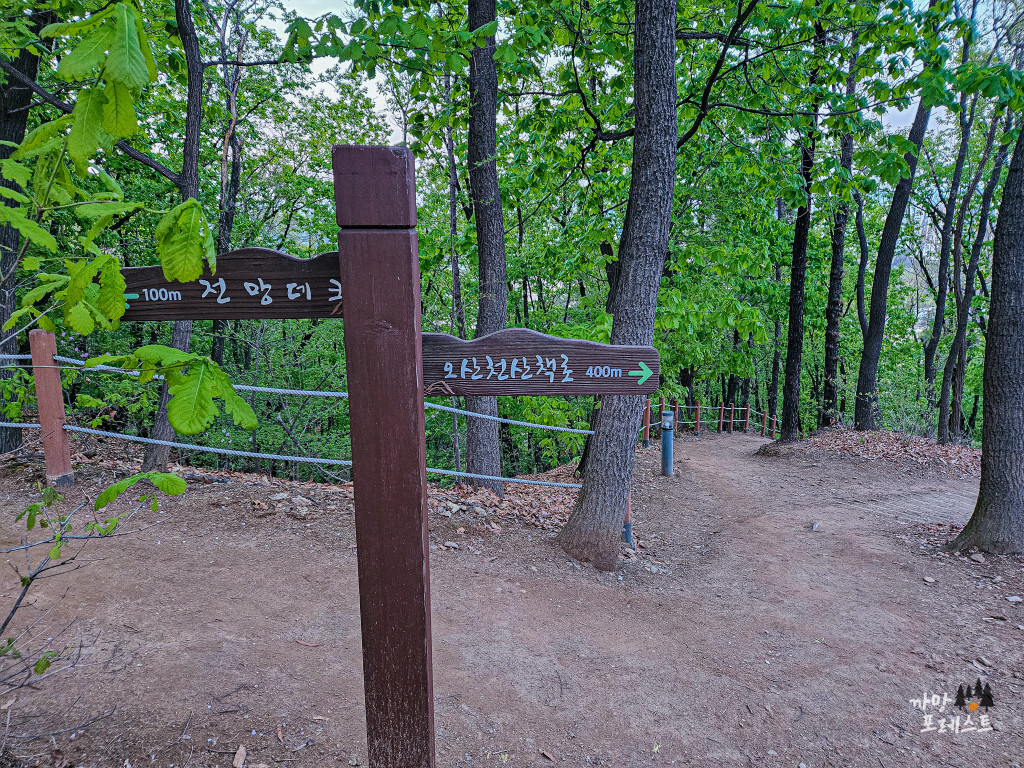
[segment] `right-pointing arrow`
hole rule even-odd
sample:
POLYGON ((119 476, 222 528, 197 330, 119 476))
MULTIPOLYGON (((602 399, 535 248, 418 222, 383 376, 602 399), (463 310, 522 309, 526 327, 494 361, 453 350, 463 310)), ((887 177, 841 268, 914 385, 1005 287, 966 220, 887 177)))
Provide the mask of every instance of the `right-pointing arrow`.
POLYGON ((638 362, 640 370, 634 371, 630 371, 627 375, 640 377, 637 382, 639 386, 644 383, 652 376, 653 372, 644 362, 638 362))

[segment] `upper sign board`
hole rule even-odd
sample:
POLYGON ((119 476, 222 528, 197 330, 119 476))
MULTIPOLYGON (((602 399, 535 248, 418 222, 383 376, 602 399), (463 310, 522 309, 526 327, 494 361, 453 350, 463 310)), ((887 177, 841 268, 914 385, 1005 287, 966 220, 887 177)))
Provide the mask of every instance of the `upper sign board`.
POLYGON ((246 248, 218 255, 216 273, 212 275, 207 268, 199 280, 187 283, 166 281, 160 266, 123 269, 127 310, 121 321, 196 319, 244 319, 341 317, 341 287, 337 252, 324 253, 309 259, 300 259, 268 249, 246 248))

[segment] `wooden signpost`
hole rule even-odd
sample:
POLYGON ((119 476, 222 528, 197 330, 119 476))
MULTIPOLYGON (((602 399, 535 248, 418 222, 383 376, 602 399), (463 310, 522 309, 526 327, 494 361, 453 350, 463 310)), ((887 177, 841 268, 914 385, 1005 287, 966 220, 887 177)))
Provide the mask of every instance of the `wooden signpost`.
POLYGON ((648 395, 658 387, 660 360, 655 348, 606 345, 586 340, 563 339, 524 329, 508 329, 468 342, 443 334, 422 334, 414 161, 406 148, 337 146, 331 150, 340 250, 304 260, 264 249, 244 249, 217 256, 216 272, 191 283, 167 282, 160 267, 125 268, 127 309, 123 321, 198 319, 343 317, 350 410, 355 512, 369 765, 375 768, 434 768, 434 752, 424 395, 648 395))

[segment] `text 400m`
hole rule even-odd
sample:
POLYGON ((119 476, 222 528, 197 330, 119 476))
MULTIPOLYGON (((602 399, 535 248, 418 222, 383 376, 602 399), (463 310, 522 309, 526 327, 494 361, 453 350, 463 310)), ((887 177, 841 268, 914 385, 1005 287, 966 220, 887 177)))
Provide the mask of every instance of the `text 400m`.
POLYGON ((143 288, 142 291, 144 299, 148 301, 180 301, 182 297, 181 291, 171 290, 161 287, 162 288, 143 288))
POLYGON ((623 370, 620 368, 614 368, 606 365, 604 366, 589 366, 585 375, 591 378, 621 378, 623 375, 623 370))

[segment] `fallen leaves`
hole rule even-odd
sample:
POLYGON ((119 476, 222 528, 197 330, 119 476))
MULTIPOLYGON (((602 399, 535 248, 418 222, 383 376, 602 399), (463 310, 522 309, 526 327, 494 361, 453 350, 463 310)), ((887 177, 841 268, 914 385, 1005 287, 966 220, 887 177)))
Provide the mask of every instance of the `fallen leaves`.
POLYGON ((936 469, 948 475, 964 478, 980 476, 981 450, 970 446, 957 443, 939 445, 934 439, 901 433, 882 431, 863 432, 837 428, 820 431, 800 444, 804 446, 874 460, 906 461, 936 469))

